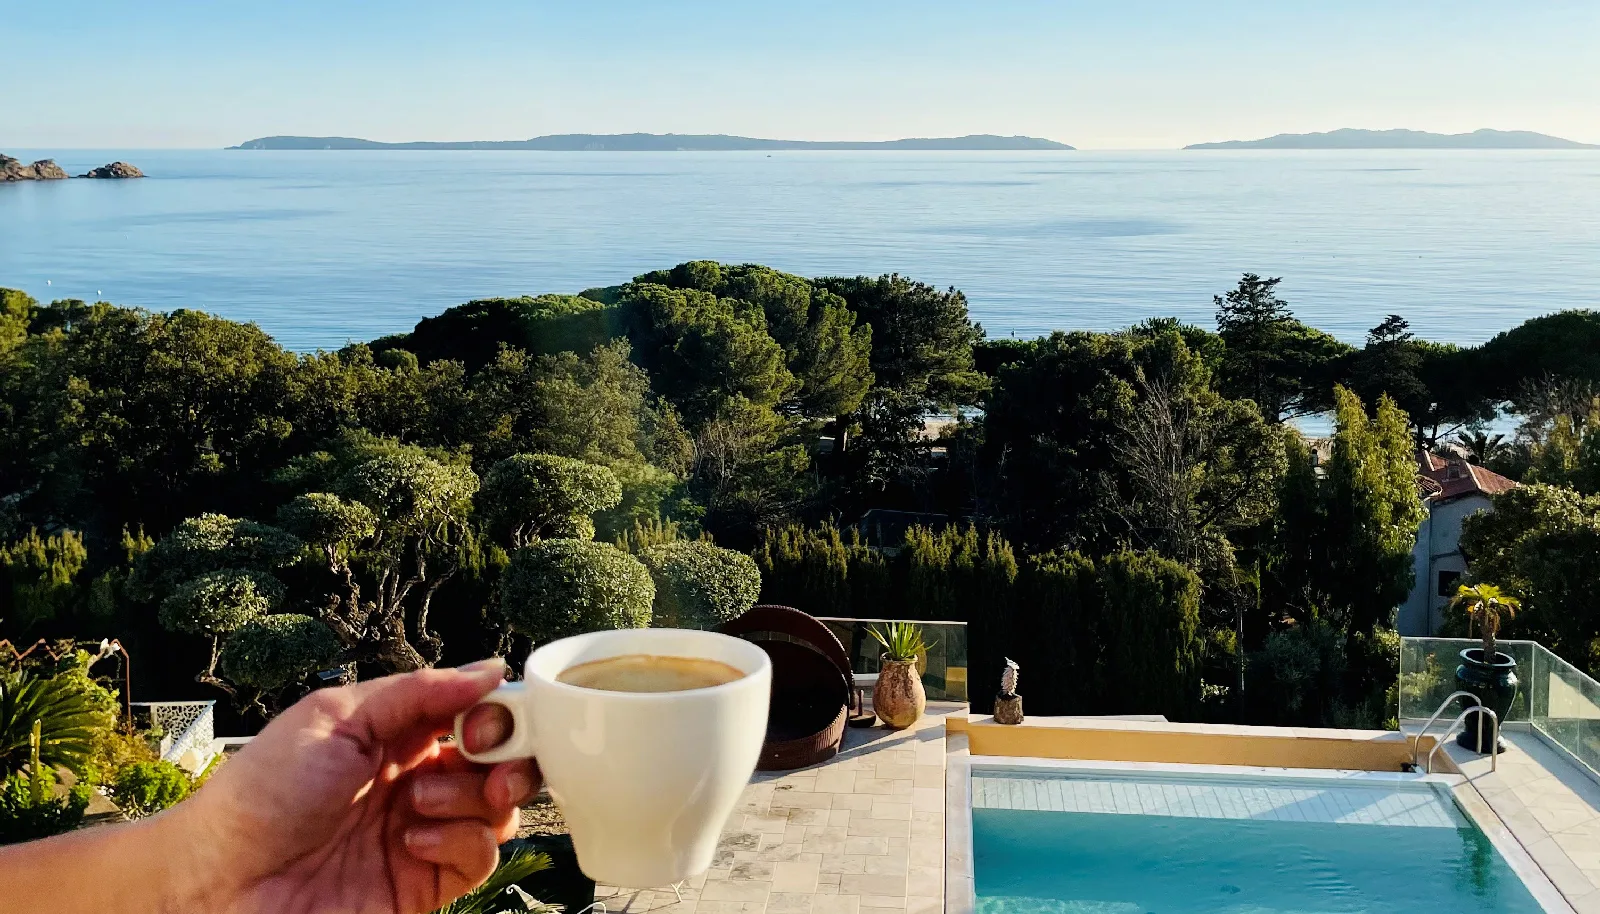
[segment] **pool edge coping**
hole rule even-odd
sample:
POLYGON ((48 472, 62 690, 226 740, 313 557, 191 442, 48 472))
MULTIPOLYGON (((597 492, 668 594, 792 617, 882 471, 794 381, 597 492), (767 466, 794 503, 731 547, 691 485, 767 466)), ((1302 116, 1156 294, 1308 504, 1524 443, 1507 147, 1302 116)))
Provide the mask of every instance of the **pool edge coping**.
POLYGON ((1577 913, 1465 775, 1444 773, 1429 774, 1341 769, 1307 769, 1158 762, 1119 762, 1025 757, 971 755, 965 734, 948 734, 946 774, 945 914, 975 914, 976 906, 972 814, 972 776, 975 771, 1024 770, 1115 774, 1170 774, 1243 778, 1265 777, 1311 781, 1364 781, 1400 785, 1430 786, 1447 794, 1466 818, 1484 834, 1546 914, 1573 914, 1577 913))

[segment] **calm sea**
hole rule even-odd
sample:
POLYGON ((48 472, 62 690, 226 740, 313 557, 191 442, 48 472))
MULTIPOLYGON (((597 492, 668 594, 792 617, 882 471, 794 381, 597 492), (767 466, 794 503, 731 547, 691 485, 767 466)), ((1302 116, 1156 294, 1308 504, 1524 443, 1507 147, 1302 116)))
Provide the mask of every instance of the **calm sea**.
POLYGON ((803 275, 899 272, 964 290, 990 336, 1029 336, 1057 328, 1111 329, 1157 314, 1212 325, 1212 297, 1247 271, 1286 277, 1281 292, 1303 319, 1354 342, 1388 313, 1401 313, 1426 337, 1472 344, 1532 316, 1566 308, 1600 306, 1600 152, 1405 152, 689 153, 72 151, 12 149, 23 158, 53 155, 73 174, 121 157, 152 176, 142 181, 74 181, 0 186, 0 286, 19 287, 42 299, 76 296, 160 309, 192 307, 259 324, 291 349, 332 347, 410 328, 417 319, 475 297, 581 290, 694 258, 759 262, 803 275))

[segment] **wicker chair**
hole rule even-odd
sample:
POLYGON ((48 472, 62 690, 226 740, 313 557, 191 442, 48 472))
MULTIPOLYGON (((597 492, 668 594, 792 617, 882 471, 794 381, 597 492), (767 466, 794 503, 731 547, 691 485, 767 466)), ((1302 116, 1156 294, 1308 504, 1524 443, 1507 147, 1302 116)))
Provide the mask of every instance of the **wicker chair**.
POLYGON ((754 642, 769 654, 774 669, 766 740, 758 766, 758 770, 789 770, 819 763, 837 755, 853 703, 859 712, 859 697, 855 689, 848 656, 835 635, 820 621, 793 607, 760 605, 722 626, 720 631, 754 642))

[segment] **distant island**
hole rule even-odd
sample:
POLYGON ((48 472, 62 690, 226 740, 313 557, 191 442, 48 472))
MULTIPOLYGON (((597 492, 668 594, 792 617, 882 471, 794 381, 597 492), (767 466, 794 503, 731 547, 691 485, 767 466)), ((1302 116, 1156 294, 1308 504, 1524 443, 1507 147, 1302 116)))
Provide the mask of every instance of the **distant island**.
POLYGON ((548 151, 759 151, 782 150, 946 150, 969 151, 1074 150, 1073 146, 1045 139, 1019 136, 973 135, 950 138, 913 138, 885 141, 809 141, 762 139, 726 135, 632 134, 568 134, 541 136, 526 140, 494 141, 386 143, 357 138, 278 136, 254 139, 227 149, 240 150, 525 150, 548 151))
POLYGON ((1192 144, 1183 148, 1187 150, 1244 149, 1600 149, 1600 147, 1533 132, 1484 129, 1462 134, 1442 134, 1402 129, 1374 130, 1345 128, 1328 132, 1297 134, 1281 134, 1263 139, 1192 144))
MULTIPOLYGON (((71 177, 51 159, 44 159, 28 164, 8 155, 0 154, 0 183, 31 181, 65 180, 71 177)), ((95 179, 124 179, 144 177, 142 171, 128 163, 119 161, 92 169, 87 173, 76 177, 95 179)))

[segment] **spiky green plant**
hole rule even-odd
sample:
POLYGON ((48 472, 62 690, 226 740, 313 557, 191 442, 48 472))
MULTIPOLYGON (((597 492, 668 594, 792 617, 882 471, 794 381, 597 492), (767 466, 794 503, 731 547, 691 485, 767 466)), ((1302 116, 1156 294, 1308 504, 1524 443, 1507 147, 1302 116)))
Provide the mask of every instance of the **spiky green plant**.
POLYGON ((97 734, 114 725, 114 711, 107 707, 104 694, 95 692, 93 683, 85 677, 66 673, 44 678, 30 671, 0 672, 0 776, 19 770, 29 761, 31 735, 36 722, 43 728, 39 748, 44 765, 50 768, 64 767, 81 776, 86 770, 97 734))
POLYGON ((933 646, 925 640, 921 627, 913 622, 889 622, 883 630, 875 626, 868 629, 869 634, 883 647, 886 659, 894 662, 915 661, 933 646))
POLYGON ((1496 637, 1500 631, 1502 615, 1513 618, 1520 607, 1520 601, 1493 584, 1482 583, 1474 585, 1460 585, 1449 605, 1451 609, 1464 608, 1478 628, 1482 638, 1485 663, 1493 663, 1496 652, 1496 637))
POLYGON ((516 893, 508 891, 515 883, 535 873, 549 869, 552 865, 552 859, 545 853, 520 848, 500 864, 482 885, 439 910, 436 914, 497 914, 509 911, 531 911, 535 914, 554 914, 561 911, 561 906, 538 904, 528 907, 516 893))

